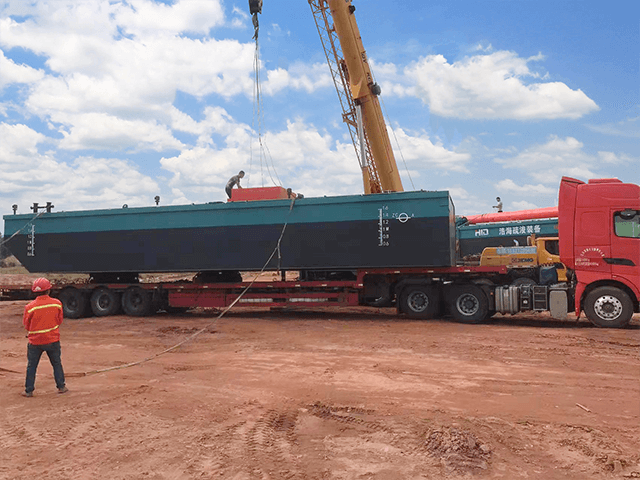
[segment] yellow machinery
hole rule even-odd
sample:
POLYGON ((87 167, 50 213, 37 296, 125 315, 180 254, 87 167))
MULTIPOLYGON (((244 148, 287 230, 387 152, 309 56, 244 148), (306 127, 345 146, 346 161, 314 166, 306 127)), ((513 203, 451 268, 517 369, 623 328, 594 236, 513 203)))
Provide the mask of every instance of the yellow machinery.
POLYGON ((480 266, 505 266, 516 269, 537 269, 542 266, 555 266, 558 273, 558 281, 563 282, 567 281, 567 270, 560 260, 558 241, 558 237, 547 237, 537 238, 533 235, 528 238, 528 246, 503 247, 488 247, 483 250, 480 260, 480 266))
POLYGON ((397 166, 378 99, 380 88, 374 81, 354 14, 355 9, 350 0, 309 0, 334 82, 343 110, 343 120, 347 123, 363 174, 364 188, 365 193, 399 192, 403 189, 397 166))

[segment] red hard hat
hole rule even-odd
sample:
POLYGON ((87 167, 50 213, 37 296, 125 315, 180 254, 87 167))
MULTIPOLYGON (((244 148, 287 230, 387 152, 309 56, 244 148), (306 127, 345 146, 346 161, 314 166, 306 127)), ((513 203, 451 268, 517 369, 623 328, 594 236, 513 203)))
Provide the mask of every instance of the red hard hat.
POLYGON ((51 284, 49 280, 45 278, 38 278, 33 282, 32 289, 33 292, 41 292, 46 291, 51 289, 51 284))

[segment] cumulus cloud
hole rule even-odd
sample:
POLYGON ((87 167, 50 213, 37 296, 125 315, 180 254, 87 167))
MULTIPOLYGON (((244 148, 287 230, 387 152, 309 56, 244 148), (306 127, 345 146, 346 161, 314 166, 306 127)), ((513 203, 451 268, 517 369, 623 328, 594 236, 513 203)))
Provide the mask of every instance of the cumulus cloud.
POLYGON ((184 145, 174 138, 170 130, 164 125, 160 125, 154 121, 128 120, 100 113, 89 113, 75 116, 71 122, 72 126, 69 131, 61 130, 64 137, 58 144, 61 149, 72 150, 88 149, 121 151, 128 150, 139 150, 148 149, 158 151, 170 149, 179 149, 184 145))
MULTIPOLYGON (((49 71, 38 70, 26 65, 17 65, 4 55, 0 56, 0 86, 29 82, 30 86, 24 105, 28 113, 47 121, 53 129, 65 136, 59 147, 70 150, 96 149, 161 150, 181 148, 181 142, 173 137, 172 128, 189 132, 189 119, 178 113, 173 105, 178 91, 200 100, 212 94, 226 100, 239 95, 250 99, 254 88, 253 73, 254 43, 215 38, 212 32, 226 22, 221 2, 216 0, 180 0, 168 4, 145 0, 122 1, 68 0, 69 1, 24 3, 11 2, 3 7, 4 18, 0 18, 0 47, 7 49, 18 48, 30 51, 44 58, 49 71), (7 15, 20 15, 21 21, 7 15)), ((267 70, 261 91, 266 94, 276 94, 286 89, 309 92, 331 86, 331 78, 324 64, 305 65, 298 63, 287 69, 267 70)), ((212 143, 206 137, 212 130, 206 121, 197 126, 197 145, 212 143)), ((234 8, 233 17, 248 21, 249 16, 234 8)), ((3 104, 1 111, 6 112, 7 106, 3 104)))
POLYGON ((0 177, 0 201, 9 205, 15 203, 19 205, 21 213, 27 213, 28 206, 35 202, 52 201, 58 210, 66 210, 111 207, 125 203, 132 205, 149 205, 159 188, 156 182, 139 171, 137 167, 122 159, 87 157, 80 157, 68 164, 57 159, 49 153, 40 153, 39 146, 48 139, 43 135, 23 124, 11 125, 0 122, 0 169, 3 173, 0 177))
POLYGON ((454 172, 461 173, 469 173, 469 165, 472 159, 469 153, 446 149, 439 139, 434 140, 425 132, 411 134, 398 126, 393 132, 389 132, 391 138, 397 139, 400 148, 396 155, 396 162, 401 165, 400 153, 410 170, 412 178, 420 184, 417 188, 433 188, 433 185, 424 184, 435 175, 440 175, 454 172), (426 178, 419 180, 420 172, 427 173, 426 178))
POLYGON ((10 59, 6 58, 3 51, 0 49, 0 90, 10 84, 26 84, 36 82, 44 77, 44 72, 41 70, 35 69, 27 65, 20 65, 15 63, 10 59))
POLYGON ((267 72, 267 79, 262 88, 265 93, 274 94, 285 89, 303 90, 310 93, 320 88, 328 87, 332 85, 332 79, 325 64, 318 64, 308 65, 296 64, 287 69, 278 68, 267 72))
POLYGON ((289 122, 284 130, 268 133, 261 139, 265 148, 261 148, 256 138, 245 138, 246 128, 223 116, 218 117, 219 122, 215 128, 221 131, 233 129, 241 134, 225 136, 225 145, 219 147, 208 145, 185 149, 177 156, 161 158, 162 167, 173 175, 168 182, 173 189, 190 192, 190 199, 209 200, 225 198, 223 189, 229 177, 242 168, 249 174, 243 181, 243 185, 258 186, 269 186, 280 183, 284 186, 311 196, 351 193, 362 190, 362 176, 352 146, 335 141, 328 135, 300 120, 289 122), (327 183, 326 178, 340 179, 333 183, 327 183))
MULTIPOLYGON (((523 193, 532 194, 536 192, 541 193, 548 193, 544 187, 556 189, 562 176, 567 176, 584 179, 613 176, 607 172, 607 165, 611 165, 633 161, 630 157, 612 152, 597 152, 597 154, 591 154, 585 151, 583 143, 572 137, 561 138, 551 134, 546 143, 533 145, 508 158, 500 158, 495 160, 507 169, 515 169, 520 170, 532 179, 542 185, 528 185, 520 188, 523 193)), ((502 185, 508 189, 513 187, 511 180, 505 180, 502 185)))
POLYGON ((183 32, 193 32, 203 34, 207 34, 211 28, 222 25, 224 21, 224 13, 220 0, 178 0, 170 5, 144 0, 130 0, 125 4, 117 4, 115 11, 115 18, 118 23, 124 26, 125 32, 138 36, 150 36, 165 35, 174 36, 183 32))
POLYGON ((499 51, 488 54, 471 56, 450 64, 443 55, 430 55, 407 67, 403 73, 413 82, 412 88, 407 89, 407 93, 415 95, 429 105, 432 113, 446 117, 476 119, 515 119, 519 120, 568 118, 576 119, 599 109, 596 103, 580 90, 573 90, 563 82, 539 82, 539 75, 529 68, 529 63, 541 60, 541 55, 525 59, 510 51, 499 51))

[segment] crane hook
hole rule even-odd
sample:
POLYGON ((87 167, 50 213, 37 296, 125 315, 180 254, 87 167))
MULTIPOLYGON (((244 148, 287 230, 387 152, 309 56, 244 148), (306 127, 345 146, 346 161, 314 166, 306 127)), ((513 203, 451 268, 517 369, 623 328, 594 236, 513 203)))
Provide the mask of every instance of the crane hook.
POLYGON ((263 0, 249 0, 250 13, 252 14, 252 20, 254 28, 255 33, 253 39, 257 40, 258 36, 259 25, 258 18, 258 13, 261 13, 263 2, 263 0))

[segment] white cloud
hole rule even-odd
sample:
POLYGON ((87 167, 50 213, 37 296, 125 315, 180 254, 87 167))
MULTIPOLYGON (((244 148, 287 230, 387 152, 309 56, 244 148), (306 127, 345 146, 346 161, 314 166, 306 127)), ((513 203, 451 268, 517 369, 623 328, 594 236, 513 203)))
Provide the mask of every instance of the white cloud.
MULTIPOLYGON (((530 185, 522 187, 524 193, 534 193, 536 189, 540 189, 540 193, 545 193, 542 189, 546 186, 556 189, 562 176, 568 176, 584 180, 593 178, 614 176, 607 172, 607 166, 635 161, 626 155, 619 155, 612 152, 597 152, 597 154, 591 154, 585 151, 583 143, 572 137, 561 138, 552 134, 546 143, 533 145, 508 158, 496 159, 497 163, 502 164, 504 168, 521 170, 535 181, 543 185, 530 185)), ((515 188, 507 179, 504 183, 505 188, 515 188)))
POLYGON ((505 179, 498 182, 495 186, 496 191, 501 192, 513 192, 522 195, 529 195, 533 196, 542 195, 552 195, 556 193, 556 189, 551 187, 545 186, 541 184, 534 185, 530 184, 520 185, 516 184, 512 179, 505 179))
POLYGON ((607 164, 613 165, 617 165, 627 163, 631 163, 633 160, 628 155, 624 154, 619 155, 612 152, 599 151, 597 154, 600 161, 607 164))
POLYGON ((10 164, 20 167, 31 156, 37 154, 37 145, 45 140, 45 136, 22 124, 13 125, 4 123, 0 123, 0 138, 3 140, 0 143, 0 164, 6 167, 10 164))
MULTIPOLYGON (((66 149, 147 149, 156 150, 181 148, 180 142, 173 137, 169 129, 174 128, 196 134, 198 146, 211 144, 212 125, 203 122, 196 126, 199 132, 192 132, 189 119, 176 113, 173 104, 178 91, 199 99, 213 94, 227 99, 239 95, 250 97, 253 91, 254 43, 208 37, 210 30, 224 23, 224 15, 220 2, 215 0, 181 0, 168 5, 145 0, 136 0, 129 2, 71 0, 52 2, 39 2, 23 8, 13 5, 5 7, 4 13, 20 11, 29 17, 23 22, 7 17, 0 19, 0 46, 24 48, 44 57, 51 74, 25 66, 19 66, 0 56, 0 86, 29 81, 32 85, 24 104, 29 114, 38 116, 66 136, 59 145, 66 149), (190 32, 200 33, 202 38, 181 35, 190 32)), ((287 69, 267 70, 261 90, 266 94, 275 94, 289 88, 309 92, 332 85, 325 64, 304 65, 298 62, 287 69)), ((249 18, 241 11, 233 10, 236 17, 249 18)), ((10 106, 3 103, 0 110, 5 113, 10 106)))
POLYGON ((636 116, 637 117, 628 118, 619 122, 597 125, 585 125, 591 130, 595 132, 607 135, 631 138, 640 138, 640 117, 636 116))
POLYGON ((245 137, 248 130, 223 115, 218 117, 217 131, 231 129, 240 133, 227 135, 225 146, 219 148, 211 145, 184 149, 178 156, 161 158, 162 167, 173 174, 169 182, 170 186, 181 191, 189 191, 192 198, 201 201, 224 198, 224 186, 230 176, 243 168, 248 174, 242 183, 246 186, 270 186, 279 179, 284 187, 299 191, 309 196, 351 193, 362 190, 362 178, 352 145, 334 141, 329 135, 323 134, 314 127, 301 121, 288 122, 286 129, 276 132, 268 132, 262 139, 265 149, 260 149, 256 138, 245 137), (339 180, 327 184, 326 178, 339 180))
POLYGON ((118 23, 125 27, 127 33, 146 37, 150 36, 165 35, 174 36, 183 32, 193 32, 203 34, 207 34, 210 29, 223 24, 224 20, 224 13, 220 0, 178 0, 170 5, 162 4, 147 0, 130 0, 126 3, 117 4, 115 18, 118 23))
POLYGON ((85 157, 77 158, 71 165, 60 161, 48 153, 40 153, 37 146, 48 139, 25 125, 10 125, 0 122, 0 169, 3 173, 0 177, 0 202, 10 205, 15 203, 19 205, 21 213, 28 213, 28 206, 35 202, 42 203, 50 201, 55 205, 57 210, 66 210, 111 207, 125 203, 132 205, 151 205, 153 196, 160 191, 157 183, 128 162, 120 159, 85 157))
POLYGON ((485 46, 481 43, 478 43, 469 50, 473 51, 490 52, 494 49, 493 48, 491 44, 485 46))
POLYGON ((472 197, 471 196, 468 191, 464 188, 458 185, 459 186, 446 187, 443 189, 449 191, 450 195, 454 198, 458 200, 467 200, 472 197))
POLYGON ((540 76, 529 68, 528 63, 540 60, 542 56, 537 56, 526 59, 518 57, 516 53, 507 51, 499 51, 490 54, 467 57, 457 62, 450 63, 441 55, 433 55, 427 56, 406 68, 404 73, 414 84, 412 93, 430 105, 431 112, 445 117, 487 119, 551 119, 560 118, 577 119, 600 108, 581 90, 573 90, 562 82, 528 83, 524 79, 534 79, 540 76))
POLYGON ((150 205, 154 195, 160 191, 157 183, 147 176, 140 173, 137 168, 124 160, 107 158, 79 157, 71 165, 57 160, 48 153, 40 153, 37 146, 47 138, 25 125, 11 125, 0 123, 0 168, 3 173, 0 177, 0 201, 9 205, 18 203, 21 213, 27 213, 28 206, 35 202, 42 203, 49 201, 55 205, 57 210, 70 210, 111 207, 127 203, 131 205, 150 205))
POLYGON ((393 132, 389 130, 389 134, 394 144, 396 137, 401 149, 396 154, 396 162, 401 165, 400 151, 408 166, 413 169, 428 172, 430 176, 436 171, 438 174, 452 172, 469 173, 468 165, 471 161, 471 154, 446 149, 439 140, 433 142, 427 133, 422 132, 414 135, 409 135, 404 129, 397 127, 393 132))
POLYGON ((283 90, 288 89, 303 90, 310 93, 320 88, 325 88, 331 86, 333 82, 325 64, 316 63, 312 65, 294 64, 287 70, 280 68, 267 71, 267 79, 262 86, 262 91, 269 94, 274 94, 283 90))
POLYGON ((6 58, 3 51, 0 49, 0 91, 7 85, 17 83, 27 84, 35 82, 43 78, 45 72, 33 68, 27 65, 19 65, 15 63, 10 59, 6 58))
POLYGON ((168 149, 179 149, 184 145, 173 137, 170 130, 164 125, 160 125, 154 121, 128 120, 100 113, 90 113, 74 116, 71 122, 72 126, 69 131, 62 130, 64 137, 59 143, 60 148, 70 150, 88 149, 121 151, 131 149, 135 151, 149 149, 157 151, 162 151, 168 149))
POLYGON ((510 202, 510 209, 517 210, 523 210, 536 209, 540 207, 537 204, 522 200, 518 201, 510 202))

